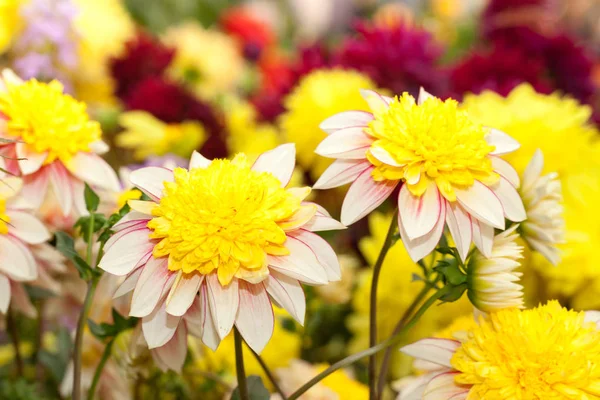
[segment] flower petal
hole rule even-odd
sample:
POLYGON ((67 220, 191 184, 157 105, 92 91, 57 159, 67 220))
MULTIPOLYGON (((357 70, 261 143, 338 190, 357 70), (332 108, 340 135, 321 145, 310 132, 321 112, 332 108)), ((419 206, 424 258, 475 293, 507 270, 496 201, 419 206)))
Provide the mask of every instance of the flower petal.
POLYGON ((486 186, 479 181, 475 181, 473 185, 466 189, 455 188, 456 196, 458 201, 465 209, 472 216, 483 222, 500 229, 505 229, 504 211, 501 202, 491 189, 486 186))
POLYGON ((328 189, 344 185, 353 181, 364 171, 371 166, 370 162, 364 160, 342 159, 338 159, 333 162, 323 173, 316 182, 313 187, 315 189, 328 189))
POLYGON ((398 181, 384 181, 378 182, 374 181, 371 174, 374 167, 370 167, 363 171, 349 189, 342 206, 341 215, 341 223, 347 226, 359 220, 364 217, 384 202, 389 196, 398 184, 398 181))
POLYGON ((329 134, 341 129, 353 127, 366 127, 374 119, 373 114, 363 111, 345 111, 334 115, 324 120, 319 127, 324 131, 329 134))
POLYGON ((494 228, 488 225, 473 218, 471 218, 473 241, 475 245, 481 252, 485 257, 490 257, 492 253, 492 249, 494 234, 494 228))
POLYGON ((412 240, 423 236, 430 232, 439 220, 442 207, 442 198, 436 185, 432 180, 423 194, 418 197, 412 194, 407 185, 403 185, 400 189, 398 200, 399 220, 407 234, 408 238, 412 240))
POLYGON ((363 127, 352 127, 339 130, 331 134, 321 141, 315 150, 315 153, 325 157, 347 159, 360 159, 362 160, 366 158, 366 151, 374 140, 372 137, 363 132, 363 127))
POLYGON ((460 342, 455 340, 436 338, 426 338, 405 346, 400 349, 401 352, 410 356, 433 363, 438 364, 439 366, 451 368, 452 366, 450 361, 456 350, 461 346, 460 342))
POLYGON ((21 142, 15 144, 16 155, 18 159, 17 161, 20 169, 23 175, 29 175, 34 173, 38 171, 42 166, 44 162, 47 158, 48 154, 46 151, 41 153, 33 151, 29 149, 27 144, 21 142))
POLYGON ((431 98, 435 98, 436 97, 426 91, 423 87, 420 87, 419 92, 417 103, 418 105, 422 105, 427 99, 431 98))
POLYGON ((313 203, 303 203, 296 213, 295 213, 290 217, 285 220, 278 221, 277 225, 285 231, 291 231, 296 230, 305 225, 314 218, 317 212, 317 206, 313 203))
POLYGON ((172 288, 173 294, 166 300, 167 306, 166 311, 170 314, 178 316, 183 316, 190 307, 196 298, 201 284, 204 278, 204 276, 198 273, 191 274, 184 274, 180 281, 175 283, 172 288))
POLYGON ((142 257, 146 256, 153 248, 153 244, 149 237, 150 230, 144 227, 132 231, 121 237, 117 240, 113 242, 107 242, 107 247, 109 247, 100 262, 99 267, 111 274, 121 276, 126 275, 132 271, 142 257))
POLYGON ((511 164, 499 157, 492 156, 490 157, 492 164, 493 170, 509 181, 517 189, 520 185, 520 179, 518 174, 511 164))
POLYGON ((187 330, 185 324, 180 324, 172 338, 164 345, 151 350, 152 355, 159 368, 164 372, 170 369, 180 374, 188 351, 187 340, 187 330))
POLYGON ((0 235, 0 273, 4 273, 13 280, 18 281, 34 281, 37 277, 37 265, 33 256, 28 248, 22 244, 19 240, 14 238, 9 235, 0 235))
POLYGON ((366 89, 361 89, 360 93, 363 98, 368 104, 371 110, 375 112, 382 110, 387 109, 392 99, 386 96, 384 96, 372 90, 366 89))
POLYGON ((129 293, 134 290, 138 280, 144 268, 138 268, 128 275, 125 279, 119 286, 113 295, 113 300, 129 293))
POLYGON ((214 320, 211 315, 208 294, 208 284, 204 283, 201 287, 199 304, 200 308, 200 320, 202 328, 201 338, 203 343, 214 351, 216 350, 221 341, 218 331, 214 323, 214 320))
POLYGON ((462 400, 467 399, 469 391, 469 387, 461 386, 456 385, 454 379, 458 372, 444 372, 432 378, 428 384, 423 396, 423 400, 438 400, 442 399, 449 400, 462 400))
MULTIPOLYGON (((50 178, 51 168, 43 168, 34 174, 24 177, 23 180, 24 184, 22 189, 21 194, 27 201, 30 207, 37 210, 45 200, 50 178)), ((3 183, 0 188, 7 187, 3 183)), ((4 197, 10 197, 2 195, 4 197)))
POLYGON ((144 267, 135 287, 131 303, 130 316, 139 317, 144 317, 148 315, 154 310, 160 299, 166 284, 176 275, 167 269, 168 259, 159 259, 151 258, 144 267))
POLYGON ((409 255, 413 261, 417 262, 431 253, 438 244, 444 229, 445 221, 445 215, 446 211, 445 202, 441 202, 441 210, 439 218, 436 224, 432 230, 424 236, 411 240, 406 233, 402 224, 399 221, 400 234, 404 245, 409 255))
POLYGON ((160 302, 150 315, 146 316, 142 319, 142 332, 150 350, 164 345, 172 338, 176 331, 180 321, 181 317, 169 315, 166 311, 166 306, 164 302, 160 302))
POLYGON ((290 234, 305 244, 312 250, 320 264, 324 267, 329 282, 337 281, 341 280, 341 271, 338 258, 335 252, 329 243, 324 239, 318 235, 309 231, 301 229, 290 234))
POLYGON ((6 213, 10 218, 9 233, 29 244, 40 244, 48 241, 51 237, 50 233, 42 222, 37 218, 31 214, 26 212, 10 210, 6 213))
POLYGON ((196 168, 207 168, 212 162, 213 161, 208 159, 198 152, 194 150, 192 154, 190 159, 189 168, 190 170, 196 168))
POLYGON ((9 279, 4 275, 0 273, 0 313, 6 314, 7 311, 10 304, 11 294, 11 288, 9 279))
POLYGON ((382 147, 379 141, 377 141, 370 147, 369 151, 371 155, 381 162, 387 165, 398 167, 405 165, 397 162, 393 157, 386 149, 382 147))
POLYGON ((544 163, 544 159, 542 151, 539 149, 537 149, 534 154, 532 158, 528 164, 524 172, 523 177, 523 184, 522 191, 525 192, 529 191, 539 177, 541 175, 544 163))
POLYGON ((279 273, 275 271, 271 271, 269 277, 264 281, 267 291, 278 305, 282 307, 299 323, 303 326, 305 317, 306 303, 305 295, 302 287, 299 281, 279 273))
POLYGON ((291 254, 284 256, 268 256, 269 267, 281 273, 309 284, 324 284, 328 282, 327 273, 324 268, 319 262, 313 250, 306 244, 294 237, 288 236, 287 240, 284 245, 288 248, 291 254))
POLYGON ((67 166, 72 174, 88 184, 116 192, 120 190, 120 184, 117 176, 115 172, 105 160, 93 153, 88 153, 80 152, 75 155, 67 166))
POLYGON ((97 140, 97 141, 90 143, 90 150, 99 155, 105 154, 109 151, 109 147, 105 142, 101 140, 97 140))
POLYGON ((502 155, 510 153, 518 149, 520 145, 517 141, 507 134, 499 130, 490 127, 490 132, 484 137, 487 143, 496 147, 494 151, 490 152, 491 155, 502 155))
POLYGON ((260 354, 272 336, 274 327, 274 318, 271 301, 263 284, 250 284, 244 281, 239 281, 239 307, 235 323, 237 328, 250 348, 260 354))
POLYGON ((216 273, 211 273, 205 277, 208 287, 208 297, 212 318, 220 338, 222 339, 226 337, 232 329, 236 316, 239 304, 239 300, 238 279, 233 279, 230 284, 224 287, 220 284, 216 273))
POLYGON ((145 193, 157 203, 163 195, 164 182, 170 182, 174 181, 173 171, 162 167, 146 167, 131 172, 130 179, 131 184, 137 187, 145 193))
POLYGON ((279 146, 274 149, 261 154, 252 166, 252 171, 272 173, 281 183, 281 187, 286 187, 292 176, 295 166, 296 149, 294 143, 288 143, 279 146))
POLYGON ((491 188, 501 202, 504 212, 504 216, 508 219, 515 222, 519 222, 523 221, 527 218, 525 209, 521 197, 515 188, 508 180, 500 176, 500 180, 495 184, 491 188))
POLYGON ((67 170, 58 162, 54 162, 47 167, 49 170, 50 183, 52 184, 53 190, 64 216, 70 215, 72 209, 74 196, 71 183, 72 178, 67 170))
POLYGON ((460 256, 463 262, 465 261, 469 251, 472 238, 472 234, 471 219, 467 212, 465 212, 459 204, 446 202, 446 222, 452 237, 455 243, 460 256))

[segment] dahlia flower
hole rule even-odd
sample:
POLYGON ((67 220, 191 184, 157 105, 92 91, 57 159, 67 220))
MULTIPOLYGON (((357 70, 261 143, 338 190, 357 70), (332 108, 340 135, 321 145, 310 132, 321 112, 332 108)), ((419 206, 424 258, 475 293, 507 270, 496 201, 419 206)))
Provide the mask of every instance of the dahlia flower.
POLYGON ((142 318, 142 330, 150 348, 160 347, 172 339, 179 322, 195 301, 199 301, 199 333, 204 343, 214 350, 235 325, 251 348, 260 353, 272 334, 274 321, 270 296, 302 324, 304 319, 305 301, 300 282, 318 285, 341 279, 337 258, 328 243, 312 232, 344 228, 316 204, 303 201, 310 192, 310 188, 284 188, 290 180, 295 164, 295 148, 288 144, 262 154, 252 166, 243 154, 237 154, 232 161, 220 159, 211 161, 196 152, 192 155, 189 169, 143 168, 130 173, 131 182, 150 197, 151 201, 129 201, 132 211, 114 227, 115 235, 107 242, 100 268, 112 274, 127 277, 119 290, 119 295, 133 291, 130 315, 142 318))
POLYGON ((505 229, 505 218, 514 221, 525 220, 525 211, 517 190, 519 179, 511 165, 497 156, 515 151, 520 146, 515 140, 499 130, 484 127, 474 122, 467 113, 458 109, 458 103, 451 99, 442 101, 421 90, 418 102, 407 93, 393 99, 369 90, 362 90, 362 94, 373 112, 355 111, 342 112, 322 122, 321 128, 329 134, 316 149, 317 154, 337 159, 320 177, 313 188, 322 189, 340 186, 352 182, 343 204, 341 214, 342 224, 348 225, 358 221, 385 201, 400 184, 398 203, 400 235, 411 258, 416 261, 426 256, 435 248, 447 224, 462 259, 466 259, 472 240, 486 257, 491 255, 494 228, 505 229))
POLYGON ((26 314, 35 314, 35 308, 31 307, 25 291, 20 282, 30 282, 38 279, 38 263, 32 251, 33 246, 42 244, 50 239, 50 234, 41 221, 40 221, 28 211, 22 198, 17 195, 21 189, 23 183, 19 178, 3 176, 0 191, 0 313, 6 314, 11 302, 11 291, 15 298, 13 300, 23 307, 26 314))
POLYGON ((529 310, 507 309, 490 314, 487 318, 480 317, 479 324, 467 330, 466 334, 459 336, 459 340, 435 338, 424 339, 403 348, 402 352, 414 357, 431 371, 417 378, 409 390, 403 390, 398 399, 452 400, 461 399, 533 399, 594 398, 600 396, 600 330, 598 324, 598 312, 575 312, 561 307, 557 301, 551 301, 545 305, 529 310))
POLYGON ((53 188, 64 215, 69 215, 73 209, 82 214, 86 213, 83 194, 84 182, 97 187, 117 190, 119 184, 115 172, 99 155, 107 151, 108 147, 101 139, 100 123, 90 120, 86 110, 86 105, 63 93, 63 87, 57 80, 47 84, 32 80, 23 82, 10 71, 5 69, 0 82, 0 111, 2 115, 3 123, 0 133, 2 137, 17 142, 1 144, 0 151, 3 155, 14 159, 7 166, 7 170, 15 174, 21 174, 24 178, 23 195, 35 209, 40 206, 46 195, 49 182, 53 188))
POLYGON ((485 312, 512 307, 523 307, 523 286, 518 283, 523 273, 514 271, 520 266, 519 260, 523 258, 523 247, 516 243, 519 236, 516 232, 517 224, 495 236, 493 241, 491 255, 487 258, 478 252, 474 253, 469 263, 467 272, 468 296, 472 303, 480 310, 485 312))
POLYGON ((540 253, 555 265, 561 260, 557 245, 564 243, 565 229, 565 224, 563 216, 562 195, 562 186, 557 173, 550 173, 541 177, 544 161, 542 151, 537 150, 524 173, 520 190, 527 214, 527 218, 521 225, 522 236, 531 247, 540 253))

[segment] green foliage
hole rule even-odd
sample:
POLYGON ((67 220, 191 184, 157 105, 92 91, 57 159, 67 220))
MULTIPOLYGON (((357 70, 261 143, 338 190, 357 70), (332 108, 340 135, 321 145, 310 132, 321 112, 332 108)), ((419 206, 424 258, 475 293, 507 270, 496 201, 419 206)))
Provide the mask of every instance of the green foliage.
POLYGON ((139 318, 134 317, 126 318, 121 315, 118 311, 113 308, 112 312, 113 322, 112 324, 104 323, 97 324, 89 318, 88 321, 88 325, 93 335, 97 338, 104 341, 104 340, 113 338, 125 330, 134 328, 139 318))
POLYGON ((6 379, 0 382, 0 399, 21 400, 43 400, 47 399, 38 393, 35 382, 28 382, 24 379, 15 380, 15 381, 6 379))
POLYGON ((55 232, 56 243, 54 247, 72 262, 78 271, 80 276, 83 280, 88 281, 98 273, 91 268, 88 264, 76 251, 74 247, 74 241, 72 237, 66 233, 61 231, 55 232))
POLYGON ((100 200, 99 196, 95 193, 87 183, 85 183, 84 196, 86 207, 87 210, 91 213, 97 211, 100 200))
MULTIPOLYGON (((258 376, 250 376, 247 378, 247 382, 250 400, 267 400, 270 398, 270 394, 263 384, 262 379, 258 376)), ((231 400, 239 400, 241 399, 239 391, 239 388, 235 388, 231 397, 231 400)))

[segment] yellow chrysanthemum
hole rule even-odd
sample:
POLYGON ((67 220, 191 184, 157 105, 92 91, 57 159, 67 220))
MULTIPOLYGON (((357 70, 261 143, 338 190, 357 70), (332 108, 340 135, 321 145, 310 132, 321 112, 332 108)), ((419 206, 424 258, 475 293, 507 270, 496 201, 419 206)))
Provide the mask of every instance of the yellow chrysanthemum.
POLYGON ((22 141, 32 150, 37 153, 47 153, 48 155, 44 163, 49 164, 56 160, 60 160, 64 164, 68 164, 72 157, 79 152, 91 152, 90 145, 101 139, 101 131, 99 123, 89 119, 86 104, 78 101, 63 92, 63 85, 57 81, 53 81, 48 84, 39 82, 35 79, 25 82, 19 82, 5 79, 6 91, 0 93, 0 112, 8 118, 6 125, 6 134, 22 141))
POLYGON ((120 0, 74 0, 78 7, 78 12, 75 19, 75 26, 80 36, 79 53, 79 60, 80 64, 75 77, 75 87, 78 98, 88 103, 99 104, 113 104, 115 100, 113 95, 114 85, 108 70, 108 61, 122 52, 125 42, 135 35, 135 24, 120 0))
POLYGON ((121 114, 118 123, 126 129, 115 138, 118 146, 134 150, 134 157, 138 160, 143 160, 152 155, 160 156, 171 153, 186 158, 195 150, 199 148, 207 139, 206 131, 200 123, 190 121, 177 124, 168 124, 159 120, 147 112, 139 111, 132 111, 121 114))
POLYGON ((20 24, 19 8, 22 2, 19 0, 0 0, 0 54, 4 53, 10 45, 19 28, 20 24))
POLYGON ((339 112, 350 110, 370 110, 367 104, 360 94, 360 89, 376 89, 375 83, 365 75, 355 71, 334 69, 330 70, 318 70, 304 77, 293 91, 284 100, 286 111, 280 118, 280 124, 285 140, 296 144, 298 161, 301 166, 310 170, 315 179, 324 171, 331 161, 319 156, 314 153, 317 146, 327 135, 318 127, 325 119, 339 112))
POLYGON ((584 321, 585 313, 570 311, 560 306, 558 302, 552 301, 546 305, 530 310, 522 311, 511 309, 490 314, 489 319, 480 318, 480 324, 470 330, 468 337, 456 351, 451 360, 452 367, 459 372, 455 377, 455 383, 470 386, 468 399, 542 399, 546 400, 599 398, 600 394, 600 333, 595 323, 584 321))
MULTIPOLYGON (((422 274, 421 268, 411 260, 402 243, 398 241, 390 250, 382 267, 378 290, 378 311, 377 316, 378 332, 380 340, 389 337, 403 313, 409 306, 422 288, 422 284, 412 281, 412 274, 422 274)), ((369 298, 371 282, 371 271, 367 270, 360 280, 353 298, 354 313, 349 320, 349 327, 355 336, 348 352, 354 352, 368 348, 369 326, 369 298)), ((456 317, 470 313, 472 308, 466 297, 457 302, 444 304, 436 308, 436 312, 426 313, 416 326, 409 332, 406 341, 415 340, 429 335, 447 325, 456 317)), ((372 213, 369 218, 370 236, 363 239, 359 242, 359 247, 363 255, 371 265, 375 262, 383 244, 390 223, 391 215, 386 215, 379 213, 372 213)), ((400 353, 395 351, 393 355, 393 376, 398 377, 409 372, 411 361, 407 358, 400 358, 400 353)), ((429 258, 424 261, 429 263, 429 258)))
POLYGON ((176 49, 176 55, 169 72, 174 78, 183 80, 190 85, 199 96, 209 100, 220 94, 234 91, 241 82, 244 72, 244 60, 237 44, 233 38, 221 32, 215 30, 202 28, 198 23, 190 22, 169 29, 164 36, 164 43, 176 49))

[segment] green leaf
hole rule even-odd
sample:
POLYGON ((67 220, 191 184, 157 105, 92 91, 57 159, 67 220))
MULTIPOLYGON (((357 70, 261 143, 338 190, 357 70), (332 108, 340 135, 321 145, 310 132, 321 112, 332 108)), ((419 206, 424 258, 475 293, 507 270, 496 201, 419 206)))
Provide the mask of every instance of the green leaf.
POLYGON ((454 302, 460 299, 467 288, 468 287, 467 283, 463 283, 463 284, 456 286, 453 287, 452 290, 440 298, 441 301, 446 302, 454 302))
POLYGON ((93 271, 84 259, 75 251, 73 238, 64 232, 59 231, 55 233, 56 242, 55 246, 57 250, 70 260, 72 261, 79 273, 81 278, 86 281, 89 281, 93 275, 93 271))
MULTIPOLYGON (((253 376, 247 377, 247 382, 250 400, 270 400, 270 394, 263 384, 262 379, 258 376, 253 376)), ((239 388, 235 388, 231 397, 231 400, 240 400, 241 398, 239 391, 239 388)))
POLYGON ((449 260, 443 260, 439 261, 434 269, 440 273, 444 276, 447 282, 454 286, 460 285, 466 282, 467 276, 460 269, 458 263, 456 259, 449 260))
POLYGON ((90 213, 97 211, 100 200, 98 195, 93 191, 87 183, 85 183, 84 196, 85 200, 86 208, 90 213))
POLYGON ((454 251, 452 248, 448 247, 439 247, 435 249, 436 252, 447 255, 454 255, 454 251))
POLYGON ((117 332, 114 325, 106 324, 108 323, 103 323, 97 324, 92 320, 88 318, 88 325, 92 334, 97 338, 103 340, 115 336, 117 332))

